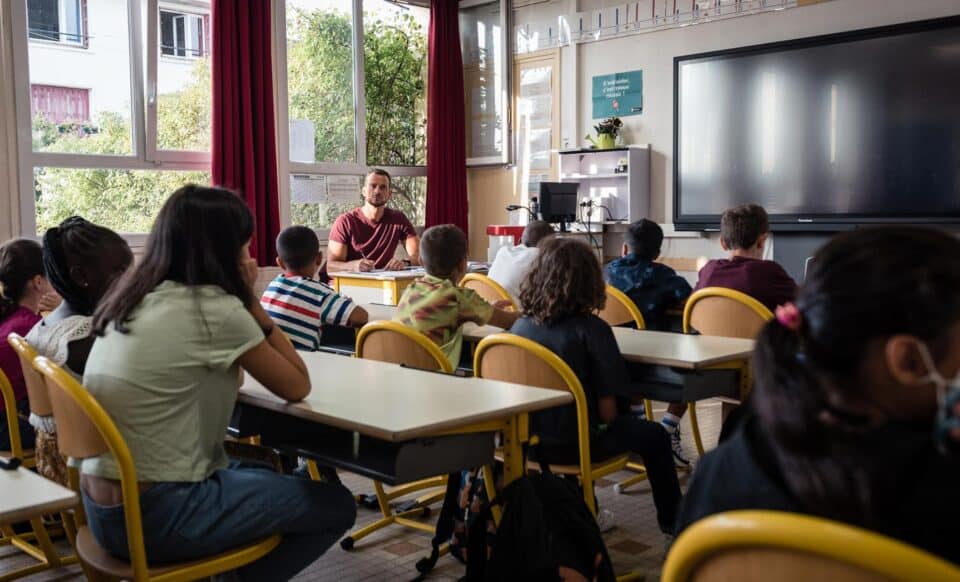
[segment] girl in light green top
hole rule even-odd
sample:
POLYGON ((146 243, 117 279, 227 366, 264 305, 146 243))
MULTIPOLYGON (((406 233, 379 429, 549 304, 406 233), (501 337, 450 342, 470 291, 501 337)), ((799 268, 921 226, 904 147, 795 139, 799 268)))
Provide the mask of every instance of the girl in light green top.
MULTIPOLYGON (((311 390, 305 364, 255 299, 252 289, 258 267, 248 252, 254 225, 250 212, 240 198, 227 190, 188 185, 175 192, 161 209, 149 237, 143 260, 120 280, 94 314, 93 329, 98 336, 85 367, 84 384, 112 416, 131 451, 143 492, 141 498, 146 549, 152 563, 198 559, 279 532, 284 539, 274 552, 239 571, 242 580, 288 579, 314 561, 354 523, 355 503, 349 492, 339 484, 314 482, 228 461, 222 443, 237 394, 240 367, 277 395, 290 401, 302 400, 311 390)), ((84 501, 93 535, 104 548, 121 558, 128 558, 117 465, 110 454, 84 459, 81 468, 84 501)))

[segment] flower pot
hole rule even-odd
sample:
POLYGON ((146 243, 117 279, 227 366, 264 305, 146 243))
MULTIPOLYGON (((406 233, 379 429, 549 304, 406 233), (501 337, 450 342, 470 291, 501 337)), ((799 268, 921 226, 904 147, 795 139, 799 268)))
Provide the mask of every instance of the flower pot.
POLYGON ((610 134, 598 134, 596 143, 598 149, 611 149, 615 147, 615 137, 610 134))

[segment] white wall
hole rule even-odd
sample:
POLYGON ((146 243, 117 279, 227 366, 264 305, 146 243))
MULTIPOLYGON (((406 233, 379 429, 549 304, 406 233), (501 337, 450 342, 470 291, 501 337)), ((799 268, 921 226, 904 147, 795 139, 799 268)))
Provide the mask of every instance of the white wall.
MULTIPOLYGON (((563 99, 574 99, 580 104, 578 118, 581 137, 594 125, 591 113, 591 82, 593 76, 642 68, 644 77, 643 114, 625 118, 625 143, 650 143, 652 147, 651 217, 660 222, 672 222, 673 82, 673 57, 682 55, 925 19, 960 14, 959 0, 832 0, 820 4, 702 24, 698 25, 578 45, 577 80, 562 79, 563 99)), ((581 0, 579 10, 583 11, 609 6, 617 2, 598 0, 581 0)))
POLYGON ((89 40, 88 48, 59 43, 31 40, 29 44, 30 72, 30 84, 38 84, 90 89, 90 117, 95 120, 97 112, 106 110, 120 112, 129 120, 131 98, 129 32, 126 0, 90 0, 87 4, 87 16, 89 40))
MULTIPOLYGON (((94 122, 99 111, 120 112, 130 119, 131 90, 129 22, 126 0, 87 0, 87 17, 89 40, 88 48, 61 43, 30 40, 29 48, 31 84, 37 84, 90 89, 90 117, 94 122)), ((160 55, 157 76, 158 92, 162 94, 177 91, 188 83, 195 60, 160 55)), ((142 32, 146 40, 146 30, 142 32)))

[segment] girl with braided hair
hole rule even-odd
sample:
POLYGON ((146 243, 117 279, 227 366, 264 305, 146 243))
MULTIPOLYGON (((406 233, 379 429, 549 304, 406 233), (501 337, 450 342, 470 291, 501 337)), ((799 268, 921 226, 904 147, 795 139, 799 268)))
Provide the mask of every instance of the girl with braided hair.
MULTIPOLYGON (((73 216, 47 231, 43 239, 43 263, 51 285, 63 299, 59 306, 32 329, 25 339, 41 354, 49 358, 80 380, 94 339, 91 333, 92 313, 112 284, 133 262, 132 252, 123 238, 112 230, 92 223, 78 216, 73 216)), ((66 464, 57 447, 54 417, 31 414, 30 423, 36 431, 36 454, 38 471, 47 478, 65 484, 67 480, 66 464)))
MULTIPOLYGON (((34 448, 35 442, 34 431, 26 420, 29 413, 29 405, 24 377, 18 356, 6 340, 9 333, 26 334, 40 318, 39 313, 41 297, 49 291, 49 284, 44 274, 40 244, 27 239, 15 239, 0 246, 0 341, 0 368, 10 382, 15 396, 21 440, 23 448, 34 448)), ((0 397, 0 450, 9 450, 11 446, 4 400, 0 397)))

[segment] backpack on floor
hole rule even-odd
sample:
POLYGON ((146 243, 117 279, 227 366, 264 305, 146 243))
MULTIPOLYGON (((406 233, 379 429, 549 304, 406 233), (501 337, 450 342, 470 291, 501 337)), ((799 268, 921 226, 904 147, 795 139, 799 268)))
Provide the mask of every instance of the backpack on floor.
POLYGON ((577 484, 546 471, 515 480, 480 512, 468 533, 469 556, 465 580, 469 582, 559 580, 559 566, 566 566, 577 570, 589 580, 612 582, 615 578, 611 562, 595 519, 584 501, 577 484), (491 552, 487 553, 488 533, 485 524, 494 505, 504 508, 491 552))

